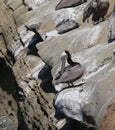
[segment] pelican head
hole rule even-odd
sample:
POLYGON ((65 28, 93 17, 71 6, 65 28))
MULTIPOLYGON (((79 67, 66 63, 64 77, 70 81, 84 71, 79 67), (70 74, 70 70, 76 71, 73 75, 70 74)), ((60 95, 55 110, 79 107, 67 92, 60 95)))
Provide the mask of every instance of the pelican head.
POLYGON ((97 8, 97 6, 98 4, 96 0, 94 0, 92 3, 92 8, 97 8))
POLYGON ((67 53, 66 55, 65 50, 61 55, 61 74, 63 74, 66 61, 67 61, 67 53))
POLYGON ((61 69, 61 75, 64 71, 64 69, 66 61, 67 61, 67 63, 71 65, 72 66, 73 66, 80 63, 72 61, 70 52, 67 50, 65 50, 61 55, 61 62, 62 60, 61 69))

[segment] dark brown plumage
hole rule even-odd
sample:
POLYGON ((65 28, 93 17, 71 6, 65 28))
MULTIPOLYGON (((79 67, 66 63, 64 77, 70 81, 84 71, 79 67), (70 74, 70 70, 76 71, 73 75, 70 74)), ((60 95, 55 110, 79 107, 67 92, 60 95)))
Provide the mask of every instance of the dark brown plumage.
POLYGON ((69 65, 65 67, 65 64, 64 65, 63 67, 63 63, 62 64, 61 72, 60 70, 55 76, 53 80, 53 84, 56 85, 60 83, 66 83, 70 84, 71 83, 73 87, 73 82, 82 76, 84 71, 84 68, 80 63, 72 61, 71 56, 69 52, 70 51, 65 50, 64 53, 65 53, 64 57, 65 56, 64 58, 60 57, 63 59, 62 62, 63 62, 66 63, 63 61, 66 60, 67 60, 67 62, 69 65))
POLYGON ((94 23, 99 22, 99 21, 101 18, 103 22, 104 18, 108 11, 109 7, 109 1, 108 0, 104 1, 96 0, 92 0, 86 7, 84 10, 83 15, 83 21, 84 23, 86 19, 88 19, 92 14, 92 21, 93 19, 94 23))
POLYGON ((115 40, 115 4, 112 12, 109 18, 108 27, 108 41, 109 43, 115 40))
POLYGON ((93 13, 95 10, 96 7, 97 9, 97 1, 96 0, 92 0, 85 8, 83 12, 83 22, 85 22, 85 20, 89 18, 93 13))
POLYGON ((95 22, 99 22, 100 18, 101 18, 103 22, 104 20, 104 18, 108 11, 109 7, 109 1, 108 0, 104 1, 102 1, 98 0, 98 1, 97 5, 98 3, 97 7, 93 13, 92 21, 93 20, 95 22))

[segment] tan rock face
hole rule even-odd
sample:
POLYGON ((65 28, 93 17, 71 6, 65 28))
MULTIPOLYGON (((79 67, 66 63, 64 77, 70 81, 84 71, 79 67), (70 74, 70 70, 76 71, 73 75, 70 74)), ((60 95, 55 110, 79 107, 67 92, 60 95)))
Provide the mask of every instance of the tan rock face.
POLYGON ((99 130, 109 130, 107 129, 114 130, 115 128, 115 124, 114 120, 115 116, 115 111, 114 113, 115 109, 115 101, 114 103, 115 99, 113 99, 113 101, 111 103, 108 107, 104 115, 101 119, 101 120, 99 124, 99 130))
POLYGON ((4 58, 0 58, 0 96, 1 94, 0 101, 0 116, 9 116, 9 120, 10 118, 14 123, 14 125, 18 126, 18 121, 17 110, 18 112, 17 108, 18 109, 17 105, 17 101, 16 101, 18 97, 17 95, 17 91, 16 93, 18 86, 17 84, 11 68, 8 65, 5 60, 5 58, 3 59, 4 58))
MULTIPOLYGON (((83 89, 79 88, 72 88, 73 94, 76 90, 78 94, 75 96, 77 100, 79 94, 79 96, 83 98, 79 100, 86 98, 85 92, 89 95, 88 98, 93 100, 98 104, 96 110, 93 114, 97 123, 99 122, 99 126, 100 130, 105 130, 105 128, 112 128, 108 130, 114 130, 114 119, 111 123, 109 120, 114 118, 113 110, 114 106, 114 102, 111 103, 106 112, 102 110, 104 112, 97 117, 98 109, 101 109, 107 102, 109 98, 114 97, 114 62, 110 65, 113 54, 113 50, 115 47, 115 42, 108 45, 107 40, 108 22, 107 20, 96 25, 93 25, 91 20, 89 23, 82 23, 83 10, 87 3, 85 3, 77 7, 64 9, 56 11, 55 8, 59 0, 52 1, 52 0, 45 1, 40 0, 36 1, 26 0, 24 4, 22 0, 14 1, 16 0, 1 0, 0 3, 0 71, 0 117, 3 116, 8 117, 9 120, 13 121, 15 125, 18 130, 22 129, 27 130, 56 130, 57 128, 61 129, 66 123, 66 119, 59 121, 54 117, 55 113, 54 105, 55 99, 54 100, 55 93, 54 88, 52 85, 52 77, 60 68, 60 58, 61 54, 65 49, 69 50, 72 55, 73 61, 79 61, 85 68, 84 74, 82 78, 86 81, 86 84, 82 85, 83 89), (40 25, 37 31, 39 32, 44 40, 43 42, 37 44, 38 53, 40 57, 35 56, 31 55, 27 55, 28 48, 27 47, 32 38, 34 33, 26 30, 25 25, 30 25, 32 24, 36 24, 40 25), (62 21, 67 19, 74 20, 79 23, 80 23, 80 27, 61 35, 56 31, 56 25, 62 21), (38 75, 41 71, 42 69, 44 76, 40 79, 38 79, 38 75), (47 63, 52 69, 50 71, 44 68, 47 63), (112 117, 108 116, 112 112, 112 117), (111 84, 110 88, 108 86, 111 84), (34 4, 38 4, 37 6, 34 4)), ((109 12, 111 12, 113 6, 114 0, 111 0, 109 12)), ((72 103, 68 105, 69 101, 67 96, 67 106, 71 108, 71 104, 74 106, 73 101, 72 103)), ((68 86, 63 85, 61 86, 56 86, 61 89, 68 86)), ((72 95, 70 100, 73 100, 72 95)), ((67 90, 71 93, 70 89, 67 90)), ((76 83, 79 81, 75 81, 76 83)))
MULTIPOLYGON (((0 116, 6 116, 14 122, 19 129, 31 129, 29 130, 36 129, 48 129, 50 128, 55 129, 55 126, 53 126, 53 122, 52 120, 53 114, 52 114, 54 110, 52 105, 54 94, 51 93, 50 95, 45 93, 40 87, 40 80, 38 80, 38 74, 40 70, 44 65, 41 60, 37 57, 31 56, 27 56, 22 43, 20 41, 17 30, 18 26, 17 25, 24 23, 24 20, 18 23, 19 19, 19 15, 23 12, 27 13, 27 9, 28 8, 23 5, 22 1, 14 2, 16 1, 9 1, 5 3, 2 0, 0 4, 1 11, 0 14, 1 19, 0 24, 0 29, 1 33, 0 38, 0 59, 2 58, 4 62, 2 63, 1 61, 0 71, 0 96, 1 94, 0 103, 0 116), (15 55, 16 60, 15 65, 13 62, 12 64, 11 55, 9 55, 7 50, 8 50, 12 51, 13 55, 15 55), (16 24, 14 20, 15 20, 16 18, 16 24), (2 69, 1 67, 5 67, 2 69), (14 15, 15 19, 13 18, 14 15), (10 6, 11 10, 9 8, 10 6)), ((0 130, 2 128, 1 124, 0 126, 0 130)), ((10 125, 9 128, 10 130, 10 125)))

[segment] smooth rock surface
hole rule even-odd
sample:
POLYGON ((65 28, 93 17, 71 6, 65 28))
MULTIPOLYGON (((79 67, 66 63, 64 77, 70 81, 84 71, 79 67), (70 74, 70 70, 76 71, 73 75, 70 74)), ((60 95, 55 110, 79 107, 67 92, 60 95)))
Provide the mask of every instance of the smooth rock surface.
MULTIPOLYGON (((81 96, 80 100, 86 98, 85 91, 87 95, 87 101, 90 102, 91 101, 96 102, 96 111, 92 111, 91 113, 87 112, 86 111, 89 106, 83 106, 83 111, 89 114, 93 114, 96 122, 99 127, 99 130, 105 129, 107 124, 110 129, 108 130, 112 130, 114 121, 112 123, 108 120, 111 118, 106 118, 107 123, 100 125, 100 123, 106 115, 106 111, 108 107, 113 102, 112 97, 114 100, 114 63, 111 63, 111 61, 115 47, 115 41, 110 44, 107 43, 108 33, 108 19, 109 15, 105 21, 100 23, 96 25, 93 25, 91 20, 88 22, 82 23, 83 11, 85 7, 89 1, 79 6, 75 7, 58 10, 54 10, 59 0, 37 1, 36 2, 40 2, 36 5, 35 1, 27 0, 25 2, 21 0, 17 1, 11 0, 0 0, 0 7, 1 10, 0 15, 0 67, 0 112, 0 116, 10 117, 10 118, 19 130, 23 129, 26 130, 54 130, 58 129, 62 130, 68 126, 72 129, 71 125, 75 123, 75 129, 79 126, 76 122, 76 120, 68 121, 66 117, 62 121, 55 119, 55 109, 53 105, 54 101, 55 91, 51 89, 54 87, 57 92, 68 86, 63 84, 56 86, 52 86, 52 78, 57 71, 60 70, 60 55, 65 49, 69 50, 72 55, 73 60, 79 62, 84 65, 85 69, 84 75, 79 81, 75 80, 75 84, 79 84, 79 88, 67 88, 78 93, 78 95, 74 95, 78 100, 81 96), (30 55, 27 55, 27 47, 32 38, 34 33, 26 30, 25 25, 29 25, 36 24, 40 25, 37 30, 45 40, 37 45, 39 57, 30 55), (64 34, 56 34, 58 33, 55 29, 56 25, 63 21, 68 19, 76 21, 76 22, 80 23, 80 27, 64 34), (41 76, 46 80, 38 79, 38 75, 41 70, 45 64, 49 64, 52 68, 46 76, 45 73, 41 76), (78 83, 83 81, 82 80, 86 82, 85 84, 80 84, 78 83), (97 114, 98 112, 102 114, 97 114), (96 114, 99 116, 97 118, 96 114)), ((111 0, 109 9, 108 14, 113 10, 114 0, 111 0)), ((71 109, 71 107, 68 103, 68 97, 66 97, 67 101, 65 104, 68 106, 67 110, 71 109)), ((70 117, 72 111, 66 111, 70 117)), ((70 99, 73 102, 72 95, 70 99)), ((60 98, 60 101, 66 101, 60 98)), ((113 113, 112 120, 115 117, 113 113)), ((79 110, 81 113, 81 109, 76 109, 79 110)), ((72 91, 67 91, 70 93, 72 91)), ((59 102, 61 106, 61 103, 63 102, 59 102)), ((77 100, 73 100, 76 102, 77 100)))

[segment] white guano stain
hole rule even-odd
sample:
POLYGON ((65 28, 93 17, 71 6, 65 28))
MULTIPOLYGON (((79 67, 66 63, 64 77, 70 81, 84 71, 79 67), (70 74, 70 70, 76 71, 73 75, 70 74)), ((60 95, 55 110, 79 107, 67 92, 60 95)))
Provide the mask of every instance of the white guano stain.
POLYGON ((35 9, 40 5, 46 1, 44 0, 24 0, 24 3, 33 9, 35 9))
POLYGON ((101 26, 94 26, 96 27, 92 28, 92 30, 91 30, 89 35, 93 37, 91 37, 90 42, 92 44, 94 44, 99 37, 101 29, 101 26), (93 34, 94 35, 92 35, 92 34, 93 34))
POLYGON ((43 40, 49 39, 53 37, 59 36, 58 31, 57 30, 53 30, 49 32, 48 31, 45 35, 44 33, 43 40))
POLYGON ((67 8, 67 14, 69 19, 73 19, 73 21, 76 17, 76 13, 74 9, 72 8, 67 8))
POLYGON ((37 66, 34 67, 26 76, 27 78, 31 78, 36 79, 38 78, 38 74, 40 70, 41 70, 44 65, 45 64, 41 61, 40 61, 37 66))

